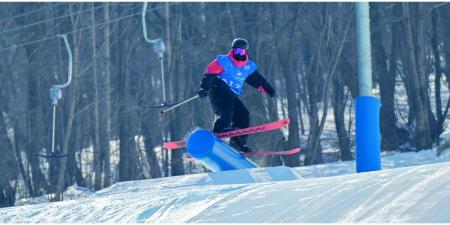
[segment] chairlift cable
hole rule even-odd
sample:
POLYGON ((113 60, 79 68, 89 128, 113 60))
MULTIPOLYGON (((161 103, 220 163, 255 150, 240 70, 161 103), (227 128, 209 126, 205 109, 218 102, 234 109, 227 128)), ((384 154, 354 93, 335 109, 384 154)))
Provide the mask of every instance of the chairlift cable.
MULTIPOLYGON (((87 26, 79 29, 64 33, 66 35, 84 31, 90 29, 94 27, 99 27, 112 22, 116 22, 125 19, 130 18, 137 15, 139 15, 143 12, 138 12, 140 13, 133 13, 126 16, 121 17, 99 23, 93 26, 87 26)), ((46 41, 54 38, 57 36, 50 36, 45 38, 44 38, 27 42, 25 42, 18 44, 14 44, 9 47, 4 48, 0 50, 0 52, 6 51, 14 48, 26 46, 28 45, 46 41)), ((147 12, 154 11, 164 7, 165 6, 159 6, 154 8, 153 8, 146 11, 147 12)), ((172 2, 174 3, 169 3, 169 5, 178 4, 177 2, 172 2)))
POLYGON ((63 4, 67 4, 64 2, 59 2, 61 3, 56 3, 52 5, 48 6, 41 7, 37 9, 31 10, 30 11, 19 14, 9 17, 0 19, 0 23, 1 23, 15 19, 30 15, 34 13, 50 9, 53 7, 56 7, 63 4))
MULTIPOLYGON (((68 14, 50 18, 24 25, 15 27, 8 30, 1 31, 0 34, 7 33, 13 31, 15 31, 30 27, 36 25, 43 23, 49 22, 66 17, 75 15, 80 14, 86 12, 88 12, 93 9, 91 8, 88 9, 82 10, 68 14)), ((25 14, 26 15, 21 14, 14 16, 2 19, 2 21, 0 18, 0 22, 8 20, 11 20, 17 17, 18 18, 25 16, 29 14, 32 14, 31 11, 23 14, 25 14)), ((44 9, 49 9, 54 6, 50 6, 48 7, 42 7, 41 9, 35 10, 36 12, 46 10, 44 9)), ((107 6, 104 4, 93 8, 95 9, 99 9, 107 6)), ((60 3, 56 5, 59 5, 64 3, 60 3)), ((123 5, 118 5, 120 6, 124 5, 122 4, 123 5)))
MULTIPOLYGON (((21 26, 13 28, 0 32, 0 35, 14 31, 18 31, 27 28, 44 23, 63 18, 79 14, 93 10, 91 8, 88 9, 86 9, 71 13, 55 17, 38 21, 36 22, 21 26)), ((99 9, 105 7, 105 5, 99 5, 101 6, 94 7, 94 10, 99 9)))

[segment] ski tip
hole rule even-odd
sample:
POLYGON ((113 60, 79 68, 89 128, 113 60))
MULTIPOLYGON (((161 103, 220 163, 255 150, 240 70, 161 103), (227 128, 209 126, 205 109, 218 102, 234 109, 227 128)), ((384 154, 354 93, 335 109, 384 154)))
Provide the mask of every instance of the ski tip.
POLYGON ((176 141, 174 142, 167 142, 163 143, 163 148, 170 150, 181 148, 185 147, 186 143, 185 141, 176 141))
POLYGON ((290 150, 282 151, 269 151, 251 152, 242 152, 241 154, 245 156, 264 156, 289 155, 298 153, 303 149, 298 147, 290 150))
POLYGON ((169 150, 177 147, 177 145, 172 143, 164 143, 163 146, 163 148, 168 149, 169 149, 169 150))

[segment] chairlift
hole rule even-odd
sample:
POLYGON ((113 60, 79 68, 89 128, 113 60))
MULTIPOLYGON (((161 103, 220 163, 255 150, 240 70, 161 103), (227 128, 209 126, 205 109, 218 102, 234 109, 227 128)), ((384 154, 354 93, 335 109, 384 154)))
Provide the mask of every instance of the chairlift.
POLYGON ((163 58, 164 60, 165 45, 163 41, 159 38, 153 39, 149 39, 147 35, 147 30, 145 17, 146 13, 147 6, 147 2, 144 2, 142 12, 142 23, 144 38, 148 43, 153 44, 153 49, 155 53, 159 55, 160 61, 161 72, 162 90, 163 102, 158 105, 146 105, 146 107, 155 108, 166 108, 162 110, 161 109, 160 114, 164 114, 164 113, 176 108, 189 102, 195 99, 199 98, 198 93, 194 91, 194 96, 188 98, 177 102, 171 103, 167 103, 166 97, 165 84, 164 67, 163 58))
POLYGON ((73 66, 72 54, 69 43, 68 42, 67 35, 63 34, 64 35, 57 35, 57 37, 63 38, 65 45, 66 48, 68 52, 69 61, 68 70, 68 79, 66 83, 57 85, 53 85, 50 89, 50 97, 52 104, 53 108, 52 131, 52 139, 51 152, 49 155, 41 154, 37 154, 38 156, 48 158, 56 158, 67 157, 67 154, 60 154, 55 152, 55 143, 56 121, 56 108, 59 100, 62 99, 62 89, 67 87, 70 85, 72 78, 72 64, 73 66))
POLYGON ((145 17, 147 8, 147 2, 143 2, 142 17, 142 24, 144 37, 145 41, 153 45, 153 49, 155 53, 159 55, 160 61, 161 75, 162 89, 162 93, 163 101, 161 104, 157 105, 147 105, 147 107, 154 108, 160 108, 169 107, 174 105, 176 104, 171 104, 167 103, 166 94, 165 84, 164 65, 164 55, 165 49, 166 51, 165 45, 161 38, 151 39, 148 37, 145 17))

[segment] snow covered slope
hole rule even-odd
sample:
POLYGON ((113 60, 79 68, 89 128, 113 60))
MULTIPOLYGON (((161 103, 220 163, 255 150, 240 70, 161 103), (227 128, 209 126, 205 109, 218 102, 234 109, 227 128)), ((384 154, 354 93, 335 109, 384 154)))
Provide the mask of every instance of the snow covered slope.
POLYGON ((418 222, 450 222, 450 162, 386 170, 368 173, 304 179, 291 174, 292 181, 265 182, 276 178, 282 174, 269 173, 262 169, 247 172, 254 179, 252 183, 216 185, 210 175, 202 174, 151 180, 120 183, 86 198, 61 202, 0 209, 0 223, 17 222, 48 222, 52 223, 67 222, 257 222, 418 222))

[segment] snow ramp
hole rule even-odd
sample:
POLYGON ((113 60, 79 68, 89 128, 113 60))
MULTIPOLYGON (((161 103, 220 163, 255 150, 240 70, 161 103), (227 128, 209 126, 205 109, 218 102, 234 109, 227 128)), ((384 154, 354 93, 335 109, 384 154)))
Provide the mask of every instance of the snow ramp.
MULTIPOLYGON (((294 176, 290 181, 286 176, 284 181, 274 181, 266 171, 262 168, 248 170, 254 181, 249 183, 242 182, 235 184, 217 184, 210 175, 204 174, 120 183, 86 198, 62 202, 33 205, 0 209, 0 223, 19 222, 51 223, 72 222, 202 222, 224 223, 245 222, 261 223, 265 222, 278 223, 329 222, 402 222, 406 223, 433 222, 450 222, 450 162, 427 165, 332 177, 303 179, 294 176)), ((226 183, 223 178, 221 182, 226 183)))

